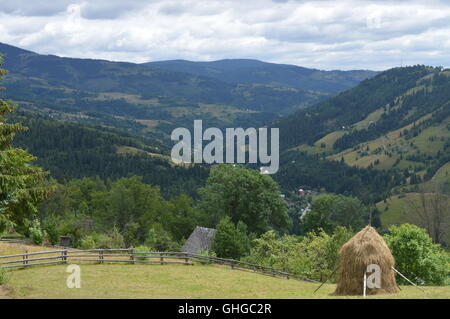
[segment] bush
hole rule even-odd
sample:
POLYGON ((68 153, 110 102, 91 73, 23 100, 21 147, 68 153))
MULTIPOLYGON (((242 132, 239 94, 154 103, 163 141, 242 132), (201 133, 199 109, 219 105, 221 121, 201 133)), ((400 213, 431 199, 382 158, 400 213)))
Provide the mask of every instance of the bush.
POLYGON ((97 243, 97 248, 106 249, 124 248, 125 246, 124 239, 123 237, 116 228, 114 228, 110 235, 103 234, 99 235, 99 237, 97 243))
POLYGON ((81 241, 81 245, 80 248, 84 250, 95 249, 96 249, 97 245, 96 241, 98 240, 98 236, 92 234, 90 235, 84 236, 81 241))
POLYGON ((123 234, 125 245, 127 247, 132 247, 137 245, 138 243, 138 238, 137 234, 140 227, 138 223, 134 222, 129 222, 125 227, 123 234))
POLYGON ((219 257, 224 258, 240 259, 242 257, 248 254, 250 250, 250 245, 249 240, 246 233, 247 229, 246 225, 241 221, 235 226, 229 216, 225 216, 219 223, 217 227, 217 231, 214 237, 213 242, 212 249, 219 257))
POLYGON ((59 241, 59 232, 56 220, 52 219, 50 219, 46 221, 44 227, 45 233, 47 234, 47 238, 51 245, 56 245, 59 241))
POLYGON ((163 229, 163 228, 160 224, 156 224, 149 229, 147 238, 145 241, 145 245, 151 248, 155 251, 178 251, 180 247, 179 248, 179 244, 174 241, 170 233, 163 229))
POLYGON ((46 232, 42 231, 40 223, 38 220, 34 220, 36 221, 33 221, 31 226, 29 229, 30 237, 33 243, 37 245, 42 245, 44 241, 45 237, 45 233, 46 232))
MULTIPOLYGON (((201 250, 196 253, 204 257, 217 257, 216 253, 213 251, 203 250, 201 250)), ((199 260, 195 262, 195 264, 206 265, 211 263, 205 258, 206 259, 199 259, 199 260)))
MULTIPOLYGON (((286 235, 280 238, 272 231, 267 232, 260 237, 254 240, 250 255, 243 259, 248 262, 268 266, 280 270, 304 276, 311 279, 322 281, 329 277, 338 265, 339 259, 339 251, 341 247, 346 241, 353 236, 352 232, 344 227, 337 227, 335 231, 330 235, 323 231, 313 232, 309 233, 304 237, 290 235, 286 235)), ((336 278, 329 278, 332 281, 336 278)))
POLYGON ((4 216, 0 214, 0 238, 6 233, 7 233, 8 230, 12 228, 14 224, 10 221, 4 216))
MULTIPOLYGON (((449 280, 450 274, 450 266, 449 268, 450 259, 444 250, 437 244, 433 243, 431 237, 427 234, 425 230, 410 224, 404 224, 400 226, 393 226, 389 228, 389 233, 384 237, 395 259, 397 269, 406 277, 416 283, 427 285, 443 285, 449 280)), ((410 284, 399 275, 397 279, 400 284, 410 284)))
MULTIPOLYGON (((137 246, 139 247, 135 247, 134 250, 135 253, 147 253, 152 251, 153 250, 149 247, 145 246, 137 246)), ((145 257, 140 257, 146 255, 144 254, 138 254, 136 255, 135 256, 136 260, 146 260, 149 258, 145 257)))
POLYGON ((0 268, 0 286, 4 285, 8 283, 10 278, 10 275, 8 270, 3 268, 0 268))
POLYGON ((71 222, 69 221, 61 227, 60 231, 60 235, 67 236, 71 237, 71 245, 74 247, 80 247, 83 234, 80 227, 77 226, 76 222, 71 222))

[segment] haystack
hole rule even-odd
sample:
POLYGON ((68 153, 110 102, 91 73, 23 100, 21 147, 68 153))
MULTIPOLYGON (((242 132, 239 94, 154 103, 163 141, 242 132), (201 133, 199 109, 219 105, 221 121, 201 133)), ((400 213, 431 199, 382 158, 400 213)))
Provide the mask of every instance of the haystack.
POLYGON ((394 259, 390 251, 383 238, 377 232, 373 227, 367 226, 343 245, 339 252, 340 264, 338 275, 338 281, 335 295, 363 295, 363 290, 364 274, 368 265, 375 264, 379 266, 381 270, 381 288, 367 288, 366 293, 368 295, 395 293, 399 291, 395 278, 395 274, 392 268, 395 263, 394 259))

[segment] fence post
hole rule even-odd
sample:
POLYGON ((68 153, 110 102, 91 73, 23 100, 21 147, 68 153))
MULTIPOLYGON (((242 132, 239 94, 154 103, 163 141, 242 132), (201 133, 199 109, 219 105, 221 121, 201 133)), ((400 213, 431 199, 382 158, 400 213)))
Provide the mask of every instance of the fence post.
POLYGON ((26 265, 28 264, 28 250, 26 250, 25 254, 23 256, 23 264, 26 265))
POLYGON ((189 259, 187 253, 183 254, 185 255, 185 265, 189 265, 189 259))
POLYGON ((162 266, 164 263, 164 261, 163 252, 160 252, 160 260, 162 266))
POLYGON ((66 264, 67 262, 67 249, 64 250, 64 255, 63 259, 66 264))
POLYGON ((130 259, 132 264, 135 264, 134 253, 134 248, 133 248, 129 250, 130 254, 130 259))
POLYGON ((104 255, 103 257, 104 251, 102 250, 103 249, 99 250, 99 254, 100 264, 103 264, 104 255))

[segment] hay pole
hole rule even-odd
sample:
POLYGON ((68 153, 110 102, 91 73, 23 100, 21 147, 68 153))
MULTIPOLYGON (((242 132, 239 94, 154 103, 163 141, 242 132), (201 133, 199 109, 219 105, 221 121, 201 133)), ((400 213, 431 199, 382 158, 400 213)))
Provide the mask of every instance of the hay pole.
POLYGON ((363 297, 366 298, 366 292, 367 280, 367 276, 366 272, 364 272, 363 279, 364 280, 363 285, 363 297))
POLYGON ((339 264, 330 275, 325 281, 321 283, 321 285, 317 288, 315 290, 313 293, 313 294, 317 292, 327 281, 331 278, 338 269, 339 268, 339 264))
POLYGON ((407 278, 397 270, 393 267, 391 267, 393 270, 406 280, 420 290, 425 293, 426 291, 412 282, 412 281, 407 278))

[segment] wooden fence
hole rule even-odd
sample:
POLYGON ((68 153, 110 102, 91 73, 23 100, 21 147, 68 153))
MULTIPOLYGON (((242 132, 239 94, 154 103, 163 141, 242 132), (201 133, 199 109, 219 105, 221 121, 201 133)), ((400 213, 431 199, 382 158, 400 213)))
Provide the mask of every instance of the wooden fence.
POLYGON ((96 249, 84 250, 63 249, 56 250, 0 256, 0 268, 20 268, 40 265, 59 264, 64 264, 70 262, 93 262, 101 264, 105 263, 156 264, 175 264, 192 265, 195 263, 212 264, 228 266, 233 269, 254 272, 265 275, 282 278, 313 282, 318 282, 302 276, 285 272, 266 266, 254 264, 236 260, 202 255, 183 252, 138 252, 133 249, 96 249))

